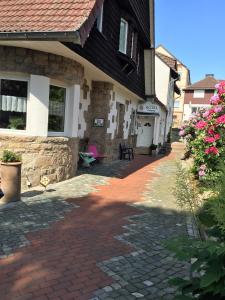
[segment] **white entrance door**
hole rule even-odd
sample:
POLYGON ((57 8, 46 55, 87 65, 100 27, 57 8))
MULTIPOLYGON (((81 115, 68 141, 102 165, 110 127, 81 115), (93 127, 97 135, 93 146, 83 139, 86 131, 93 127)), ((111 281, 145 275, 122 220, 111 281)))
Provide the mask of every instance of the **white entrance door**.
POLYGON ((139 125, 138 129, 137 146, 138 147, 148 147, 152 144, 153 140, 154 128, 154 118, 150 117, 141 117, 138 121, 139 125))

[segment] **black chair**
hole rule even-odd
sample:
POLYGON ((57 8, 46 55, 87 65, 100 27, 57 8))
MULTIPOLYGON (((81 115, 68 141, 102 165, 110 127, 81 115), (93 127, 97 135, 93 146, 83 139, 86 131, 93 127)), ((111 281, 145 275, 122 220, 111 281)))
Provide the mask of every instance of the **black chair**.
POLYGON ((126 156, 129 160, 134 159, 134 152, 132 147, 128 146, 127 146, 124 144, 120 144, 120 160, 126 159, 126 156))

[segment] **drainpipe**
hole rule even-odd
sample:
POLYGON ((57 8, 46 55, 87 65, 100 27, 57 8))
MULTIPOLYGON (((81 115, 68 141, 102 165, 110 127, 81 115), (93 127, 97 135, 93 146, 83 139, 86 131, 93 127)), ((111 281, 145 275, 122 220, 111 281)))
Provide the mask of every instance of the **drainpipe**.
MULTIPOLYGON (((173 95, 174 97, 174 85, 177 80, 177 78, 173 79, 175 78, 171 78, 170 82, 169 83, 169 91, 168 96, 169 100, 168 98, 169 101, 168 101, 170 104, 170 97, 172 94, 173 91, 173 95)), ((172 122, 170 128, 172 125, 173 121, 174 105, 175 98, 173 97, 172 110, 171 109, 172 122)), ((166 117, 166 125, 165 127, 167 128, 168 110, 167 112, 166 117)), ((165 131, 165 135, 166 137, 166 133, 165 131)), ((165 130, 166 132, 166 129, 165 130)))

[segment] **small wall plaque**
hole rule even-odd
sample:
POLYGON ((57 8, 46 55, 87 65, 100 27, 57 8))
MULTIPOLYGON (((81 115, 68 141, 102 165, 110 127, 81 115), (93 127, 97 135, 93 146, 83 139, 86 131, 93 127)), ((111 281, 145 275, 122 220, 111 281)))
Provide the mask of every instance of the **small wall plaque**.
POLYGON ((93 124, 94 127, 104 127, 104 118, 95 118, 93 124))

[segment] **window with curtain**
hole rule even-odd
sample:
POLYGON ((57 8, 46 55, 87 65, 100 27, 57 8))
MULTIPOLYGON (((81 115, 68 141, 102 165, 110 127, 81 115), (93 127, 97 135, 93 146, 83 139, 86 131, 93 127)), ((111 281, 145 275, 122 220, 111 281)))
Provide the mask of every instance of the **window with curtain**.
POLYGON ((66 95, 66 88, 52 85, 50 85, 49 106, 48 130, 50 132, 64 132, 65 128, 64 129, 65 123, 65 115, 66 95))
POLYGON ((122 19, 121 18, 120 26, 120 30, 119 47, 119 51, 125 54, 127 54, 127 44, 128 28, 128 22, 126 20, 122 19))
POLYGON ((25 130, 26 128, 27 101, 28 89, 28 82, 26 81, 6 79, 0 79, 0 128, 9 129, 25 130))

